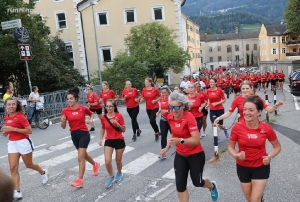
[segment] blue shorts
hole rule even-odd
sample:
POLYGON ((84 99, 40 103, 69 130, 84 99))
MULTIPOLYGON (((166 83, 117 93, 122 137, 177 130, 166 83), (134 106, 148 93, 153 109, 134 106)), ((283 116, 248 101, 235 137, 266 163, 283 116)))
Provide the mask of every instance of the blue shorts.
MULTIPOLYGON (((210 114, 209 112, 210 116, 210 119, 213 124, 214 120, 213 116, 217 116, 214 118, 217 118, 224 114, 224 109, 219 109, 221 110, 210 110, 210 114)), ((223 120, 220 120, 218 123, 221 125, 223 125, 223 120)))

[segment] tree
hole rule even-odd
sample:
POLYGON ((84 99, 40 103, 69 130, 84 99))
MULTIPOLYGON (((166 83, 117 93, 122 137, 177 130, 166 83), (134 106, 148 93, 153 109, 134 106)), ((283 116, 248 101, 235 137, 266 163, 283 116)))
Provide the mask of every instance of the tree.
POLYGON ((246 65, 249 66, 249 59, 250 61, 249 55, 250 54, 246 53, 246 65))
POLYGON ((175 31, 157 22, 148 23, 132 27, 129 34, 125 39, 125 45, 129 48, 131 56, 141 63, 145 63, 148 64, 148 75, 153 78, 154 82, 156 82, 156 79, 163 76, 171 68, 176 74, 182 71, 184 66, 190 58, 187 52, 178 46, 175 41, 177 38, 175 31))
POLYGON ((253 67, 254 63, 254 57, 253 52, 252 50, 251 57, 251 64, 253 67))
POLYGON ((203 34, 209 35, 213 35, 215 33, 211 30, 207 30, 199 33, 202 35, 205 35, 203 34))
POLYGON ((284 12, 284 15, 286 19, 288 30, 293 33, 297 35, 299 35, 300 33, 300 1, 298 0, 288 0, 287 8, 284 12))

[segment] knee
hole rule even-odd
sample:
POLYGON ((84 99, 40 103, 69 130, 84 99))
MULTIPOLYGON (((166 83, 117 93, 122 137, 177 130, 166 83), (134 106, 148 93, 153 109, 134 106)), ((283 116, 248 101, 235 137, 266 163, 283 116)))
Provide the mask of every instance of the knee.
POLYGON ((10 167, 10 171, 11 173, 15 173, 18 172, 18 166, 16 165, 11 165, 10 167))
POLYGON ((33 163, 27 163, 25 164, 26 168, 32 169, 33 167, 33 163))
POLYGON ((105 165, 107 166, 111 166, 112 164, 111 160, 105 160, 105 165))
POLYGON ((78 156, 78 162, 81 163, 85 161, 85 156, 78 156))
POLYGON ((120 160, 116 160, 116 164, 119 165, 123 164, 122 163, 122 161, 120 160))

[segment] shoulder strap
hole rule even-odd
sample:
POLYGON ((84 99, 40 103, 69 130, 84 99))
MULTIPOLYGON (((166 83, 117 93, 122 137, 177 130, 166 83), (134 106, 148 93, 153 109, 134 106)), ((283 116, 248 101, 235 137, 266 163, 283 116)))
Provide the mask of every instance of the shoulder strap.
POLYGON ((117 131, 121 131, 121 130, 113 125, 107 116, 108 115, 104 115, 104 117, 110 125, 110 126, 116 130, 117 131))

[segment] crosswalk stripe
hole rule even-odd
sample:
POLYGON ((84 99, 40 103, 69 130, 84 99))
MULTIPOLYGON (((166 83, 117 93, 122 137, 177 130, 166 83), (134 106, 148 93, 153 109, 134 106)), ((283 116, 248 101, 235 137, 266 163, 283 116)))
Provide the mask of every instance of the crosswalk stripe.
POLYGON ((124 166, 122 170, 123 173, 134 174, 134 175, 138 174, 156 162, 157 162, 158 158, 157 154, 149 153, 149 152, 147 153, 135 160, 124 166))
POLYGON ((173 168, 170 170, 164 175, 163 176, 162 178, 171 179, 175 179, 175 175, 174 168, 173 168))

